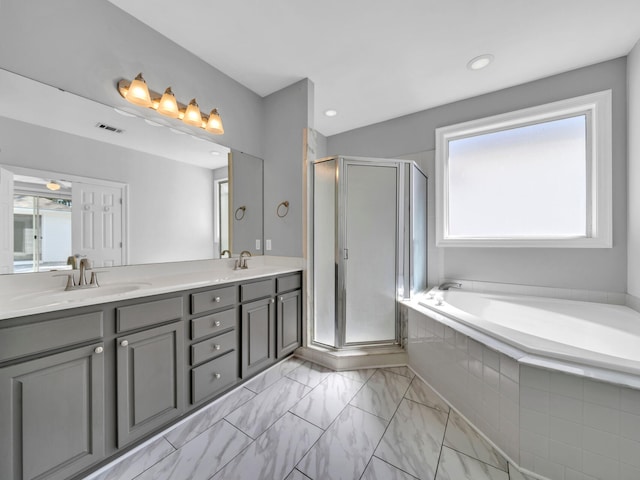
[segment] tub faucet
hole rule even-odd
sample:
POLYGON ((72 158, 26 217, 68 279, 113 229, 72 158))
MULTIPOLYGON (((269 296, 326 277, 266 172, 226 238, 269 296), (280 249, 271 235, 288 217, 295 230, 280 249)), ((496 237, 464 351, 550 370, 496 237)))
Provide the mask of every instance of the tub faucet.
POLYGON ((454 288, 458 289, 462 288, 462 284, 461 283, 453 282, 445 282, 441 284, 440 284, 438 288, 440 290, 449 290, 450 288, 454 288))
POLYGON ((247 262, 247 258, 244 257, 252 257, 251 252, 245 250, 241 252, 239 259, 240 260, 239 265, 241 269, 247 269, 248 267, 247 262))

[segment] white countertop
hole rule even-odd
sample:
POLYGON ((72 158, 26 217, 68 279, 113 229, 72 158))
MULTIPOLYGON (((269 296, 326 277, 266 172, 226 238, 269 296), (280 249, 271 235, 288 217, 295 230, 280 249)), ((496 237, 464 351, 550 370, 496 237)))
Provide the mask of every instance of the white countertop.
POLYGON ((194 262, 183 262, 97 269, 100 287, 64 291, 66 277, 60 274, 73 273, 78 278, 78 271, 63 271, 34 274, 24 274, 0 276, 0 320, 48 312, 137 298, 209 286, 215 286, 298 271, 304 269, 304 259, 289 257, 264 257, 249 257, 249 269, 233 270, 233 260, 225 259, 194 262))

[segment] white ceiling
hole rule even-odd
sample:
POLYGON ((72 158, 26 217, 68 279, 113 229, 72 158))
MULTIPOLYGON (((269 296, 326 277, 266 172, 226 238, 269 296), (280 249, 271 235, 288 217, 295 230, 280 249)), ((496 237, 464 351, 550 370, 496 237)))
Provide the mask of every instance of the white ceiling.
POLYGON ((640 38, 640 0, 370 0, 250 0, 234 1, 190 0, 161 0, 147 1, 109 0, 116 5, 263 97, 306 77, 315 83, 315 128, 327 136, 355 128, 626 55, 640 38), (495 62, 483 71, 470 71, 465 66, 471 58, 487 53, 495 55, 495 62), (328 118, 322 113, 330 107, 339 111, 336 117, 328 118))

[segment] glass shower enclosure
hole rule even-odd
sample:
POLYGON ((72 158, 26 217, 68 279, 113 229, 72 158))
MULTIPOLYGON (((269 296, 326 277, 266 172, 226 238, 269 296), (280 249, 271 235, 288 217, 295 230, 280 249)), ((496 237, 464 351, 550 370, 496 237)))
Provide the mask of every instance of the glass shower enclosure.
POLYGON ((385 345, 399 343, 397 299, 410 297, 411 292, 426 289, 427 257, 427 178, 413 161, 336 156, 314 161, 311 168, 312 202, 312 296, 311 343, 337 348, 385 345))

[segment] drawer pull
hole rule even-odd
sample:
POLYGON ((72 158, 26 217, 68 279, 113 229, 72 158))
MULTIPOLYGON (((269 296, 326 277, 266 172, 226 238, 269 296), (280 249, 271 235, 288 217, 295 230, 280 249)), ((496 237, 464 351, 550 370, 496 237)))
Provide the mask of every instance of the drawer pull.
POLYGON ((215 327, 219 327, 221 326, 221 322, 218 320, 217 320, 213 322, 213 324, 215 327))
POLYGON ((99 346, 94 349, 94 353, 99 354, 103 353, 104 349, 102 346, 99 346))
POLYGON ((221 297, 215 297, 214 300, 216 303, 220 303, 221 299, 221 297))
POLYGON ((214 379, 218 379, 221 378, 221 374, 219 373, 214 373, 213 375, 214 379))
POLYGON ((213 346, 214 350, 220 350, 221 346, 222 345, 216 344, 213 346))
POLYGON ((123 347, 127 347, 129 343, 128 340, 124 340, 119 344, 123 347))

